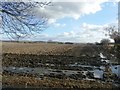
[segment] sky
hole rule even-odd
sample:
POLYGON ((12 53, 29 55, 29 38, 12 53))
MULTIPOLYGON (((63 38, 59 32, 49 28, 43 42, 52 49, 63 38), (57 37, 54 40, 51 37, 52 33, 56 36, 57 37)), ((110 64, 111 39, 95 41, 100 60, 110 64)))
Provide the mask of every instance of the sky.
MULTIPOLYGON (((89 43, 100 42, 101 39, 109 38, 109 36, 105 36, 106 31, 104 28, 110 25, 117 25, 118 23, 118 0, 114 0, 114 2, 110 2, 110 0, 83 0, 79 0, 79 2, 75 0, 65 1, 67 2, 61 0, 60 2, 56 1, 52 2, 52 5, 50 6, 45 7, 41 8, 37 8, 35 9, 37 17, 38 16, 42 13, 48 17, 49 17, 48 22, 48 28, 47 28, 39 34, 36 33, 34 36, 27 37, 22 40, 27 40, 32 41, 30 40, 37 41, 46 41, 50 40, 54 41, 67 42, 85 43, 89 43)), ((3 39, 7 39, 6 36, 3 36, 3 39)), ((112 39, 111 41, 113 41, 112 39)))

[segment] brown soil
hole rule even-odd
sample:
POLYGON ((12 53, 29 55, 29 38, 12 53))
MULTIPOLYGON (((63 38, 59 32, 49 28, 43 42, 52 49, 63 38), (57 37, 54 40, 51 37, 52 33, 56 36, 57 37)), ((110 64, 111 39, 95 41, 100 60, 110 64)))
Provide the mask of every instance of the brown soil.
POLYGON ((42 80, 38 79, 34 77, 23 76, 15 75, 10 76, 12 75, 3 75, 2 84, 3 82, 3 87, 7 87, 5 86, 10 87, 33 87, 46 88, 44 87, 50 88, 48 87, 57 88, 112 88, 112 84, 110 83, 103 83, 99 81, 85 80, 78 80, 68 79, 64 79, 50 78, 46 77, 42 80))

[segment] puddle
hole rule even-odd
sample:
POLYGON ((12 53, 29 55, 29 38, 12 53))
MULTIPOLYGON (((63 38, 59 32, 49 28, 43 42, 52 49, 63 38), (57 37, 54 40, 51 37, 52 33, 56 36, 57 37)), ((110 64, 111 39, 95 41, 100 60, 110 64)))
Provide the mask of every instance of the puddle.
MULTIPOLYGON (((5 70, 16 73, 24 73, 33 74, 37 74, 41 75, 48 74, 49 75, 51 73, 58 74, 63 73, 67 75, 75 74, 79 74, 77 73, 80 72, 82 73, 83 72, 83 75, 85 75, 87 71, 79 71, 69 70, 59 70, 59 73, 58 70, 54 69, 40 68, 35 68, 21 67, 3 67, 3 70, 5 70)), ((101 66, 100 69, 95 68, 97 67, 92 66, 91 67, 94 67, 94 70, 89 70, 90 72, 94 72, 94 77, 97 78, 103 78, 103 74, 104 68, 105 67, 101 66)), ((120 76, 120 71, 119 73, 120 65, 116 65, 114 66, 110 66, 111 69, 113 73, 115 73, 119 78, 120 76)), ((86 68, 86 65, 80 65, 84 67, 85 66, 86 68)), ((89 66, 87 66, 89 67, 91 66, 89 66)))
MULTIPOLYGON (((25 73, 32 74, 43 75, 47 75, 45 74, 49 75, 50 73, 59 74, 64 74, 68 76, 72 74, 76 74, 83 73, 81 74, 86 75, 87 71, 92 72, 93 72, 95 78, 101 78, 102 80, 103 76, 103 73, 105 68, 104 66, 96 67, 98 66, 84 65, 80 65, 80 64, 76 62, 76 63, 68 65, 72 67, 73 67, 75 66, 79 68, 82 67, 83 69, 83 71, 68 70, 62 70, 54 69, 50 69, 42 67, 38 68, 37 66, 37 68, 23 67, 11 67, 13 66, 9 67, 3 67, 3 71, 4 70, 15 73, 25 73)), ((113 73, 115 73, 120 79, 120 70, 119 72, 120 68, 120 65, 113 65, 113 66, 111 65, 110 67, 113 73)), ((110 63, 110 60, 105 60, 106 57, 101 53, 100 54, 101 59, 102 57, 101 61, 106 61, 106 63, 110 63)), ((53 64, 52 66, 54 66, 53 64)))
POLYGON ((73 74, 77 74, 78 71, 66 70, 59 70, 59 73, 58 70, 54 69, 38 68, 34 68, 22 67, 3 67, 3 70, 10 71, 8 72, 20 73, 24 73, 33 74, 37 74, 42 75, 40 74, 44 75, 42 74, 48 74, 49 75, 51 73, 58 74, 63 73, 67 75, 73 74))
POLYGON ((94 77, 97 78, 103 78, 103 72, 104 71, 100 70, 97 69, 93 71, 94 73, 94 77))
POLYGON ((115 66, 111 66, 112 71, 113 73, 117 74, 117 75, 120 79, 120 65, 113 65, 115 66))
POLYGON ((99 54, 102 59, 106 59, 106 57, 102 54, 104 53, 101 53, 99 54))

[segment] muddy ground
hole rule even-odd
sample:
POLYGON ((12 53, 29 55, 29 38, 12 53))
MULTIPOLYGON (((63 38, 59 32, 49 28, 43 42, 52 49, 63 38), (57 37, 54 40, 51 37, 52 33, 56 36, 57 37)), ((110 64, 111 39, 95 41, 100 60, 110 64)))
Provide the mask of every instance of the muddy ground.
MULTIPOLYGON (((94 70, 94 68, 90 68, 93 67, 97 67, 97 69, 101 70, 100 66, 104 66, 107 62, 105 60, 109 59, 109 61, 114 61, 110 55, 115 53, 110 50, 108 50, 108 52, 101 47, 102 46, 90 45, 81 45, 77 44, 73 45, 67 44, 51 44, 41 43, 43 44, 37 43, 10 43, 6 42, 8 43, 3 43, 3 47, 2 62, 3 70, 2 79, 3 87, 35 87, 44 88, 48 87, 55 88, 114 88, 119 86, 112 83, 115 83, 113 82, 108 82, 104 80, 106 79, 96 78, 94 77, 93 73, 92 73, 88 71, 94 70), (45 68, 42 70, 47 70, 51 69, 52 73, 50 72, 49 74, 44 73, 43 75, 40 75, 40 70, 39 72, 38 70, 39 74, 31 73, 35 71, 29 71, 30 68, 45 68), (62 70, 71 72, 75 72, 70 74, 66 75, 62 72, 62 70), (29 68, 28 71, 24 69, 22 72, 18 72, 16 68, 20 69, 29 68), (100 57, 100 53, 102 53, 107 56, 103 58, 100 57), (88 65, 86 67, 78 66, 79 65, 88 65), (85 76, 82 71, 86 71, 87 73, 85 76), (101 59, 102 59, 104 60, 102 62, 101 59), (12 69, 8 69, 11 68, 12 66, 12 69), (27 72, 23 72, 23 71, 25 71, 27 72)), ((116 76, 115 76, 114 77, 114 81, 116 81, 120 78, 116 76)), ((113 64, 117 64, 115 63, 113 62, 113 64)), ((117 84, 119 83, 118 81, 117 84)))

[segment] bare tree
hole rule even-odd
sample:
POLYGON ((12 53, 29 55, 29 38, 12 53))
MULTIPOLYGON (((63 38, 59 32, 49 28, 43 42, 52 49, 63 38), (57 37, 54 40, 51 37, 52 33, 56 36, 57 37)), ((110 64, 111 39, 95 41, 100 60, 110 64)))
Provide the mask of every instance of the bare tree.
POLYGON ((108 39, 102 39, 100 43, 103 45, 108 45, 110 42, 110 40, 108 39))
POLYGON ((36 16, 34 12, 33 12, 35 8, 39 7, 43 7, 49 5, 50 5, 51 2, 0 2, 0 16, 2 19, 2 33, 5 34, 11 39, 20 40, 18 39, 23 38, 32 34, 38 33, 45 29, 46 29, 47 25, 47 22, 48 18, 41 14, 39 17, 36 16))
POLYGON ((108 31, 108 34, 112 40, 113 38, 116 44, 119 43, 120 43, 120 33, 116 26, 110 26, 105 29, 108 31))
POLYGON ((110 26, 106 28, 109 33, 107 34, 111 37, 110 38, 114 39, 115 44, 114 47, 115 58, 117 58, 114 60, 119 61, 120 57, 120 35, 119 26, 118 28, 115 26, 110 26))

